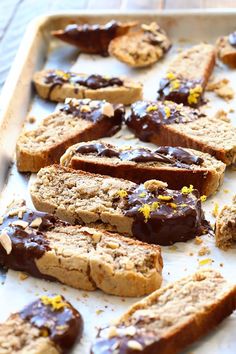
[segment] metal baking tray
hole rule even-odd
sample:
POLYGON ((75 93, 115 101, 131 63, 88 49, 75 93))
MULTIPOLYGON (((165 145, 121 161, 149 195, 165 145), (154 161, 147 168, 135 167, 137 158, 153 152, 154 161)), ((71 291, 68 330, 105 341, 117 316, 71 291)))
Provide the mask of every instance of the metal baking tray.
MULTIPOLYGON (((2 92, 0 100, 0 127, 1 131, 0 140, 0 188, 1 192, 0 207, 1 214, 12 199, 23 198, 31 205, 28 189, 29 181, 35 177, 28 174, 20 174, 16 171, 14 155, 16 140, 25 121, 27 129, 33 128, 43 118, 55 109, 55 104, 44 101, 35 95, 31 81, 33 73, 45 66, 49 68, 73 69, 82 72, 130 76, 144 83, 144 98, 155 99, 159 81, 169 62, 178 51, 189 46, 203 41, 214 43, 218 35, 227 34, 235 30, 236 16, 236 11, 203 11, 130 12, 126 13, 98 12, 77 12, 59 13, 37 18, 28 27, 9 75, 2 92), (167 31, 173 42, 173 46, 165 59, 150 68, 139 70, 132 69, 112 58, 105 58, 93 55, 78 54, 78 50, 55 39, 50 36, 50 30, 62 27, 66 24, 76 21, 82 23, 104 23, 112 19, 124 21, 135 20, 142 22, 157 21, 167 31), (36 122, 32 124, 28 123, 26 117, 36 117, 36 122)), ((37 295, 43 293, 63 293, 84 316, 85 328, 82 341, 74 348, 73 353, 89 353, 90 345, 96 335, 98 327, 107 323, 118 316, 137 300, 133 298, 121 298, 104 294, 100 291, 86 292, 73 289, 58 283, 54 283, 29 277, 23 281, 19 279, 17 272, 8 271, 4 283, 0 288, 0 303, 5 305, 1 307, 0 321, 4 320, 12 312, 18 310, 37 295)), ((201 260, 207 258, 209 262, 208 266, 218 269, 228 280, 235 281, 236 257, 236 247, 226 252, 221 251, 215 247, 214 240, 208 236, 204 236, 202 245, 196 245, 193 240, 186 243, 178 243, 171 247, 162 247, 164 261, 163 278, 163 284, 177 279, 193 272, 201 267, 201 260), (210 248, 210 254, 202 257, 197 254, 203 245, 210 248)), ((222 353, 227 354, 236 352, 235 330, 236 322, 236 314, 233 314, 206 337, 189 348, 185 353, 222 353)), ((221 189, 215 196, 208 199, 204 205, 204 209, 208 218, 213 224, 212 210, 214 203, 218 202, 220 207, 229 202, 236 191, 235 181, 236 171, 227 168, 224 184, 221 189)), ((236 105, 235 101, 228 103, 218 98, 212 93, 206 93, 206 97, 210 100, 207 110, 212 114, 220 109, 227 111, 231 109, 229 116, 236 125, 235 115, 236 105)), ((123 128, 122 132, 104 140, 128 145, 132 144, 153 146, 136 140, 129 131, 123 128)), ((214 75, 218 78, 228 78, 236 93, 236 71, 229 70, 221 65, 215 67, 214 75)))

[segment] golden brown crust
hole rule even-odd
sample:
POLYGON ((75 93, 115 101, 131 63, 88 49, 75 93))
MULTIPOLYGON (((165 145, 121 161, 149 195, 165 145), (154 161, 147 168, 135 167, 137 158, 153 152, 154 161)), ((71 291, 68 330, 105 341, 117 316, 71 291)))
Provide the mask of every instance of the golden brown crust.
MULTIPOLYGON (((124 84, 121 86, 112 86, 104 88, 94 89, 89 89, 84 86, 80 85, 73 85, 69 83, 65 83, 62 85, 57 85, 51 90, 52 84, 46 84, 44 79, 46 75, 50 70, 43 70, 39 72, 35 72, 33 80, 35 85, 36 90, 40 97, 54 101, 59 102, 63 102, 67 97, 80 99, 89 98, 95 100, 105 100, 111 103, 116 104, 120 103, 128 105, 142 98, 142 85, 127 78, 124 78, 124 84)), ((82 74, 77 74, 84 77, 88 75, 82 74)))

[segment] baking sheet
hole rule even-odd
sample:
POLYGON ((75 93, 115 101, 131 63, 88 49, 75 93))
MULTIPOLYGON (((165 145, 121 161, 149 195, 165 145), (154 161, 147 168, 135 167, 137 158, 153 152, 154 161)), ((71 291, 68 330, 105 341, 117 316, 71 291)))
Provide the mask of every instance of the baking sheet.
MULTIPOLYGON (((62 68, 67 69, 73 66, 73 70, 88 73, 99 73, 105 75, 126 75, 144 83, 144 99, 155 99, 159 81, 165 72, 169 62, 179 51, 191 45, 204 41, 214 43, 218 34, 226 34, 234 29, 233 24, 236 19, 236 13, 226 16, 201 14, 185 16, 173 14, 159 15, 158 18, 170 34, 174 42, 173 47, 164 60, 150 68, 139 70, 134 70, 112 58, 105 58, 81 54, 75 62, 77 51, 72 47, 53 41, 45 62, 46 68, 62 68)), ((90 344, 94 339, 98 327, 107 323, 118 316, 137 300, 110 296, 99 291, 91 292, 86 292, 70 288, 58 283, 54 283, 29 277, 20 281, 18 272, 8 271, 4 285, 0 287, 0 303, 5 305, 1 307, 0 321, 6 320, 10 313, 20 309, 37 295, 44 293, 62 293, 81 312, 85 321, 85 327, 83 339, 74 349, 73 353, 89 353, 90 344)), ((202 236, 203 244, 197 245, 193 240, 186 243, 178 243, 170 247, 161 247, 164 261, 163 278, 163 284, 176 280, 195 271, 203 266, 204 260, 207 267, 212 267, 219 270, 229 281, 235 282, 236 257, 236 247, 226 252, 222 251, 215 247, 214 240, 211 236, 202 236), (198 252, 203 246, 210 247, 210 255, 199 256, 198 252)), ((216 330, 187 350, 187 353, 224 353, 228 354, 236 352, 235 330, 236 324, 236 314, 233 314, 220 325, 216 330)), ((14 164, 10 171, 7 185, 2 194, 0 201, 0 211, 4 210, 6 205, 14 198, 25 198, 31 207, 31 203, 28 191, 28 182, 33 180, 34 176, 18 174, 14 164)), ((231 201, 233 195, 236 191, 235 184, 236 171, 227 168, 224 184, 215 196, 208 199, 203 205, 207 218, 213 224, 215 220, 211 212, 216 201, 220 208, 231 201)), ((35 97, 32 102, 28 117, 33 116, 37 119, 35 124, 26 123, 27 128, 33 128, 41 119, 54 110, 55 105, 35 97)), ((207 110, 209 114, 213 114, 220 109, 227 112, 231 109, 236 110, 236 103, 234 99, 228 103, 216 97, 214 93, 206 93, 205 97, 209 99, 207 110)), ((124 128, 113 137, 104 140, 112 143, 155 147, 154 145, 142 142, 134 138, 131 132, 124 128)), ((236 71, 230 70, 219 64, 215 69, 214 74, 215 78, 228 78, 236 94, 236 71)), ((236 124, 235 112, 230 112, 229 116, 234 124, 236 124)), ((142 15, 148 19, 150 15, 142 15)))

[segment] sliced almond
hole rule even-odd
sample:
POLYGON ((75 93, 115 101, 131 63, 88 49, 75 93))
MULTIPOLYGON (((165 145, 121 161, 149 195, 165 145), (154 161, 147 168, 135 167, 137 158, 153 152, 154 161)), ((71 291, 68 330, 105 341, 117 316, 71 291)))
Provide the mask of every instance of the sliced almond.
POLYGON ((144 188, 149 191, 152 192, 154 192, 156 189, 161 188, 165 188, 169 185, 167 183, 157 180, 149 180, 144 183, 144 188))
POLYGON ((8 234, 5 230, 2 230, 2 231, 0 235, 0 242, 2 246, 5 250, 7 254, 10 254, 12 250, 12 243, 11 239, 8 234))
POLYGON ((96 243, 100 242, 102 235, 102 234, 98 232, 94 232, 92 235, 92 238, 95 243, 96 243))
POLYGON ((11 225, 15 226, 19 226, 23 228, 24 230, 29 224, 29 223, 25 221, 21 220, 17 220, 11 223, 13 224, 11 225))
POLYGON ((41 225, 42 221, 42 218, 40 217, 38 217, 34 219, 29 226, 33 228, 37 228, 41 225))
POLYGON ((143 350, 143 346, 138 341, 134 340, 130 340, 127 342, 127 346, 132 349, 140 351, 143 350))
POLYGON ((120 247, 119 243, 111 241, 106 244, 108 248, 115 249, 119 248, 120 247))
POLYGON ((112 117, 114 114, 114 109, 112 105, 113 104, 111 104, 107 102, 106 102, 102 105, 101 109, 101 113, 106 116, 108 117, 112 117))

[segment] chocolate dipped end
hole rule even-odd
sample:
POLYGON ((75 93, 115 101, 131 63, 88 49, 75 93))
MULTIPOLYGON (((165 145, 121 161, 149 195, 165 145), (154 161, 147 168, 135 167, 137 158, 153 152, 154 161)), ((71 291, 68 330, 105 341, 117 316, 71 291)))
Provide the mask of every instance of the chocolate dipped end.
POLYGON ((184 242, 198 236, 208 233, 211 229, 208 222, 205 219, 201 206, 200 196, 198 191, 191 188, 184 187, 183 191, 173 190, 167 189, 163 187, 152 187, 152 192, 143 186, 148 185, 153 181, 148 181, 143 185, 137 186, 134 190, 128 191, 126 196, 114 201, 123 211, 124 215, 133 218, 132 231, 133 236, 142 241, 161 245, 165 246, 170 245, 176 242, 184 242))
POLYGON ((56 226, 63 225, 68 225, 67 223, 61 221, 52 215, 41 212, 29 210, 23 204, 20 207, 12 209, 3 217, 3 221, 0 227, 0 233, 7 235, 6 237, 10 239, 11 248, 9 253, 3 246, 0 246, 0 264, 14 270, 23 271, 35 277, 51 280, 56 280, 51 276, 45 275, 40 272, 35 262, 35 261, 43 256, 45 252, 50 251, 50 245, 45 233, 51 230, 56 226), (19 218, 18 214, 23 216, 19 218))
POLYGON ((81 25, 73 24, 66 26, 64 30, 53 31, 52 34, 56 37, 70 44, 77 46, 83 53, 94 54, 99 54, 103 56, 108 56, 108 47, 111 40, 118 36, 126 34, 130 28, 136 24, 134 22, 123 24, 113 20, 104 25, 100 25, 96 24, 92 25, 86 24, 81 25))
POLYGON ((45 336, 48 336, 55 344, 61 348, 63 353, 66 353, 75 343, 75 342, 81 338, 83 330, 83 319, 79 312, 68 302, 67 302, 63 296, 58 295, 56 296, 44 296, 25 307, 19 314, 22 319, 29 322, 43 332, 45 336))
POLYGON ((134 133, 138 137, 142 140, 148 142, 159 133, 162 126, 165 125, 185 123, 191 122, 204 116, 204 114, 195 109, 172 102, 144 101, 139 101, 131 105, 131 111, 130 115, 126 118, 126 124, 134 133))

